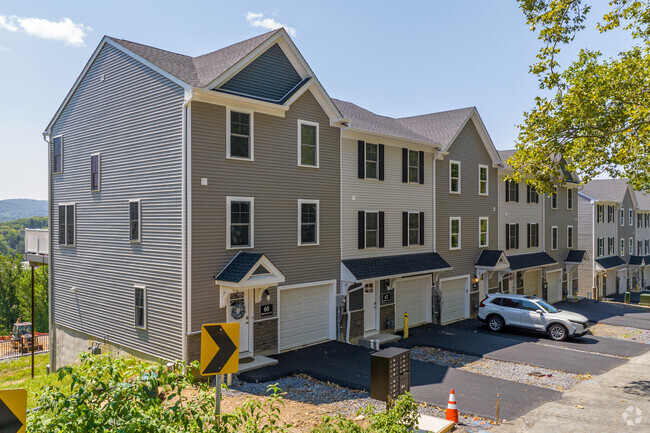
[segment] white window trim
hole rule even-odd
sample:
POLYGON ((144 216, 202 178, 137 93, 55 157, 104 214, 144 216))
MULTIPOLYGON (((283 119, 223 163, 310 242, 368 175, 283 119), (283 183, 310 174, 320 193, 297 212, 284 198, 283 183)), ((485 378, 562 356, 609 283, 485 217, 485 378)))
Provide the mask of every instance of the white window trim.
MULTIPOLYGON (((57 231, 57 245, 60 247, 76 247, 77 235, 77 222, 76 207, 76 203, 72 202, 66 202, 62 203, 57 203, 57 214, 60 206, 73 206, 74 220, 74 243, 70 244, 67 243, 67 210, 66 213, 66 223, 65 221, 66 231, 65 235, 66 237, 66 243, 62 244, 58 242, 58 236, 61 236, 57 231)), ((58 222, 57 230, 60 230, 60 220, 58 222)))
POLYGON ((566 206, 567 204, 567 210, 573 210, 574 205, 573 204, 574 198, 575 200, 573 189, 569 188, 567 188, 567 201, 566 206), (571 197, 571 201, 569 201, 569 197, 571 197), (571 203, 571 206, 569 206, 569 203, 571 203))
POLYGON ((365 210, 364 213, 364 245, 365 249, 379 249, 379 211, 377 210, 365 210), (367 241, 368 237, 367 236, 368 228, 367 219, 367 215, 371 213, 373 214, 377 214, 377 236, 376 238, 377 242, 376 246, 368 246, 367 241))
POLYGON ((379 181, 379 148, 379 144, 377 143, 370 143, 366 141, 364 141, 364 180, 377 181, 379 181), (377 147, 377 177, 375 178, 371 178, 367 177, 367 149, 368 143, 377 147))
POLYGON ((620 226, 624 226, 625 224, 625 210, 626 209, 622 208, 620 210, 619 220, 620 218, 620 226))
POLYGON ((478 220, 479 221, 478 228, 478 238, 479 236, 478 242, 479 248, 489 247, 489 217, 479 217, 478 220), (486 233, 485 231, 486 238, 486 242, 485 244, 481 244, 481 223, 482 221, 486 221, 486 233))
POLYGON ((298 239, 297 246, 318 246, 320 241, 320 237, 319 233, 320 229, 320 209, 319 200, 298 199, 298 239), (312 243, 302 243, 301 236, 301 210, 302 204, 316 204, 316 241, 312 243))
MULTIPOLYGON (((319 168, 320 160, 319 153, 320 149, 319 134, 319 123, 310 121, 302 120, 298 119, 297 124, 298 124, 297 139, 297 151, 298 149, 297 162, 298 166, 302 167, 313 168, 319 168), (310 126, 314 126, 316 129, 316 147, 315 151, 316 165, 306 165, 301 163, 301 128, 303 124, 310 126)), ((365 147, 364 149, 364 157, 365 155, 365 147)))
POLYGON ((129 199, 128 217, 129 225, 128 223, 129 233, 129 239, 131 243, 141 243, 142 235, 142 206, 141 199, 129 199), (130 214, 130 203, 138 203, 138 239, 131 239, 130 214))
POLYGON ((226 158, 243 161, 254 161, 254 111, 250 110, 228 107, 226 107, 226 158), (250 158, 246 158, 234 156, 231 156, 231 111, 239 113, 249 114, 249 136, 250 158))
POLYGON ((449 193, 452 194, 461 194, 461 162, 459 161, 453 160, 449 160, 449 193), (452 188, 452 165, 455 165, 454 164, 458 165, 458 177, 456 178, 458 181, 458 191, 453 191, 452 188))
POLYGON ((450 251, 457 250, 461 250, 462 246, 462 222, 461 217, 449 217, 449 249, 450 251), (454 221, 457 220, 458 222, 458 247, 452 247, 452 221, 454 221))
POLYGON ((568 225, 567 228, 567 249, 573 249, 574 245, 573 244, 573 227, 572 225, 568 225), (571 236, 569 236, 569 231, 571 231, 571 236))
POLYGON ((64 171, 64 139, 63 134, 58 134, 60 135, 53 136, 51 140, 51 158, 52 158, 51 162, 52 174, 56 174, 63 173, 64 171), (57 138, 61 138, 61 167, 60 171, 54 171, 54 139, 56 139, 57 138))
POLYGON ((250 249, 254 248, 254 197, 227 196, 226 199, 227 203, 226 210, 226 249, 230 250, 233 249, 239 250, 244 249, 250 249), (231 233, 231 203, 234 201, 246 201, 250 203, 250 245, 246 246, 231 246, 231 233))
POLYGON ((629 249, 629 255, 633 255, 634 250, 634 246, 633 239, 631 236, 629 239, 629 246, 628 251, 629 249))
POLYGON ((147 287, 143 285, 139 285, 135 284, 134 287, 134 293, 133 291, 134 297, 134 327, 137 329, 147 330, 147 287), (143 289, 143 319, 144 324, 141 326, 136 323, 136 316, 135 314, 137 306, 135 304, 135 294, 137 289, 143 289))
POLYGON ((634 224, 634 214, 633 209, 629 209, 628 213, 629 215, 629 221, 628 225, 631 226, 635 225, 634 224))
POLYGON ((489 194, 489 168, 488 166, 483 164, 479 164, 478 167, 478 195, 484 196, 488 196, 489 194), (486 175, 485 186, 486 186, 485 191, 485 193, 481 193, 481 169, 485 168, 486 175))
POLYGON ((550 198, 550 209, 556 210, 557 208, 558 210, 558 203, 559 189, 556 185, 555 187, 555 191, 554 195, 552 194, 550 198))
POLYGON ((558 250, 559 242, 559 235, 558 226, 552 226, 551 229, 551 251, 558 250), (555 231, 555 245, 553 245, 553 234, 555 231))
POLYGON ((94 193, 96 192, 100 192, 101 190, 101 153, 94 153, 90 155, 91 157, 91 189, 90 191, 94 193), (92 157, 93 157, 96 156, 98 160, 98 176, 97 189, 92 189, 92 157))

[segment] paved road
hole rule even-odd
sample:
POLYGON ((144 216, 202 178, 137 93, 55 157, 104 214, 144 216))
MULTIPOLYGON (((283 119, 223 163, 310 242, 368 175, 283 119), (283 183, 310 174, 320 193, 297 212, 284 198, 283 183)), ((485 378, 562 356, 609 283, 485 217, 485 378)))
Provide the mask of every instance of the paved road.
POLYGON ((486 334, 492 336, 496 336, 515 339, 528 342, 539 343, 544 345, 596 353, 606 354, 627 357, 632 357, 641 355, 650 349, 650 345, 635 342, 612 338, 588 335, 582 337, 572 338, 561 342, 552 340, 547 334, 534 332, 516 328, 507 328, 503 332, 496 334, 489 330, 486 324, 474 319, 468 319, 446 326, 452 328, 459 328, 486 334))
POLYGON ((462 328, 428 324, 412 329, 409 337, 390 344, 399 347, 411 348, 417 346, 428 346, 497 360, 514 362, 579 374, 600 374, 624 363, 625 359, 617 357, 555 347, 494 335, 489 335, 462 328))
POLYGON ((555 304, 556 307, 562 309, 579 313, 587 317, 590 321, 617 326, 631 327, 650 330, 650 309, 641 307, 622 304, 605 302, 599 302, 591 300, 584 300, 577 302, 562 302, 555 304))
MULTIPOLYGON (((646 290, 639 292, 631 292, 631 300, 630 298, 631 303, 636 304, 640 303, 640 298, 641 294, 650 294, 650 291, 646 290)), ((607 295, 607 298, 612 298, 614 301, 623 303, 624 301, 624 293, 615 293, 617 294, 607 295)))
MULTIPOLYGON (((424 362, 411 360, 411 390, 416 400, 441 407, 446 407, 450 389, 454 387, 460 412, 495 418, 496 393, 501 393, 501 416, 506 419, 513 419, 548 401, 560 399, 561 395, 558 391, 508 381, 424 362)), ((239 379, 252 382, 265 382, 300 373, 307 374, 319 380, 332 382, 341 386, 370 391, 370 354, 373 350, 338 342, 331 341, 325 343, 280 354, 275 356, 280 361, 277 365, 240 374, 239 379)))

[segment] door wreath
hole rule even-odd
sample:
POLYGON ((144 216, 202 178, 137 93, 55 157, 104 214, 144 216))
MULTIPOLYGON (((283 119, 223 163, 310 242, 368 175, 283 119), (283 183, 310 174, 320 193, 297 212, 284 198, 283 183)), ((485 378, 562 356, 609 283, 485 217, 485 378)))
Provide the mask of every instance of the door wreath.
POLYGON ((239 320, 245 316, 246 310, 245 304, 243 299, 239 299, 241 300, 236 300, 231 302, 231 315, 235 320, 239 320))

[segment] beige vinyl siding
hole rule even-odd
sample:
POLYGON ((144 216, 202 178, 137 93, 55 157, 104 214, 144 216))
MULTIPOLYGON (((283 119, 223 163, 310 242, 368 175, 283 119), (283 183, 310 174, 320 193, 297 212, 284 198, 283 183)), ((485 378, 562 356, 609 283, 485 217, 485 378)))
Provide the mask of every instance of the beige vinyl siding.
MULTIPOLYGON (((507 255, 511 255, 544 251, 544 228, 543 215, 544 197, 540 193, 539 203, 527 203, 527 187, 525 182, 519 182, 519 202, 505 202, 505 183, 503 179, 505 175, 500 172, 498 190, 499 210, 499 218, 498 227, 499 231, 498 242, 498 249, 503 250, 507 255), (506 249, 505 228, 505 224, 519 224, 519 249, 506 249), (527 248, 527 223, 533 224, 535 223, 539 224, 539 246, 527 248)), ((545 248, 550 251, 550 242, 545 248)), ((547 224, 547 228, 550 233, 550 225, 547 224)), ((560 201, 558 201, 558 207, 560 207, 560 201)))
POLYGON ((497 192, 501 185, 497 183, 497 171, 492 166, 492 161, 471 118, 448 149, 449 154, 442 160, 436 161, 436 250, 454 269, 443 274, 443 278, 475 274, 475 263, 482 249, 497 249, 497 192), (449 194, 449 160, 461 161, 461 194, 449 194), (449 250, 449 217, 461 217, 461 250, 449 250), (489 245, 484 248, 479 248, 479 217, 489 217, 489 245), (488 166, 488 196, 479 195, 478 170, 479 163, 488 166))
POLYGON ((64 134, 63 173, 50 175, 52 186, 51 200, 52 254, 51 258, 52 316, 53 323, 150 355, 167 359, 180 359, 182 355, 182 114, 183 89, 110 45, 104 45, 53 127, 52 136, 64 134), (58 246, 58 203, 76 203, 76 247, 58 246), (142 243, 129 242, 129 199, 140 199, 142 204, 141 232, 142 243), (134 284, 146 285, 146 331, 134 327, 134 284), (90 154, 101 152, 101 192, 90 192, 90 154))
POLYGON ((430 149, 405 145, 395 142, 389 144, 367 137, 360 138, 367 142, 384 144, 385 176, 383 181, 358 178, 358 138, 342 137, 342 190, 341 194, 342 210, 342 258, 373 257, 428 252, 433 251, 432 229, 433 225, 432 163, 433 155, 430 149), (358 249, 358 211, 385 211, 385 247, 358 249), (412 150, 425 150, 424 184, 402 182, 402 148, 408 148, 412 150), (425 240, 424 245, 412 245, 405 248, 402 243, 402 212, 424 212, 425 222, 424 232, 425 240))
POLYGON ((558 188, 557 206, 556 210, 551 208, 551 199, 547 196, 540 197, 540 201, 543 200, 545 211, 545 228, 544 232, 545 246, 545 250, 558 264, 547 268, 551 270, 559 268, 565 269, 564 262, 568 252, 567 241, 567 226, 573 226, 573 250, 578 249, 578 218, 577 189, 573 189, 573 210, 567 210, 567 188, 562 186, 558 188), (551 250, 552 240, 552 232, 551 227, 558 226, 558 250, 551 250))
MULTIPOLYGON (((637 209, 634 209, 634 219, 632 227, 629 224, 628 218, 629 216, 629 209, 634 207, 629 187, 627 189, 621 206, 626 210, 626 218, 625 225, 621 227, 618 218, 616 220, 616 225, 618 232, 618 238, 622 237, 626 239, 626 246, 625 257, 622 257, 624 261, 628 262, 630 257, 629 250, 629 238, 635 238, 637 219, 637 209)), ((634 241, 634 250, 633 255, 637 255, 636 246, 636 241, 634 241)), ((620 207, 620 206, 616 206, 617 218, 620 207)))
POLYGON ((329 120, 311 92, 308 91, 292 104, 285 117, 254 113, 254 161, 245 161, 225 159, 226 107, 201 103, 191 104, 192 193, 191 306, 191 332, 199 330, 202 323, 225 321, 225 309, 220 309, 214 277, 237 253, 238 249, 226 250, 226 196, 254 197, 254 249, 242 250, 263 253, 285 276, 287 285, 338 279, 340 274, 340 161, 339 157, 340 129, 329 126, 329 120), (297 167, 298 119, 319 122, 320 149, 319 154, 319 168, 297 167), (319 246, 298 246, 298 199, 319 200, 320 220, 319 246), (208 178, 208 186, 201 186, 201 178, 208 178))

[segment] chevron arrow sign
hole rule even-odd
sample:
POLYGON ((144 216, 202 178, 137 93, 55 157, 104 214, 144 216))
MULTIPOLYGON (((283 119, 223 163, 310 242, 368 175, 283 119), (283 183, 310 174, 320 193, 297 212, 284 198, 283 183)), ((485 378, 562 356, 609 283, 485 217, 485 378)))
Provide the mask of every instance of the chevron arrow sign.
POLYGON ((239 343, 240 327, 239 323, 224 323, 220 324, 206 324, 202 325, 201 340, 200 369, 201 375, 211 375, 237 373, 239 369, 239 343))

